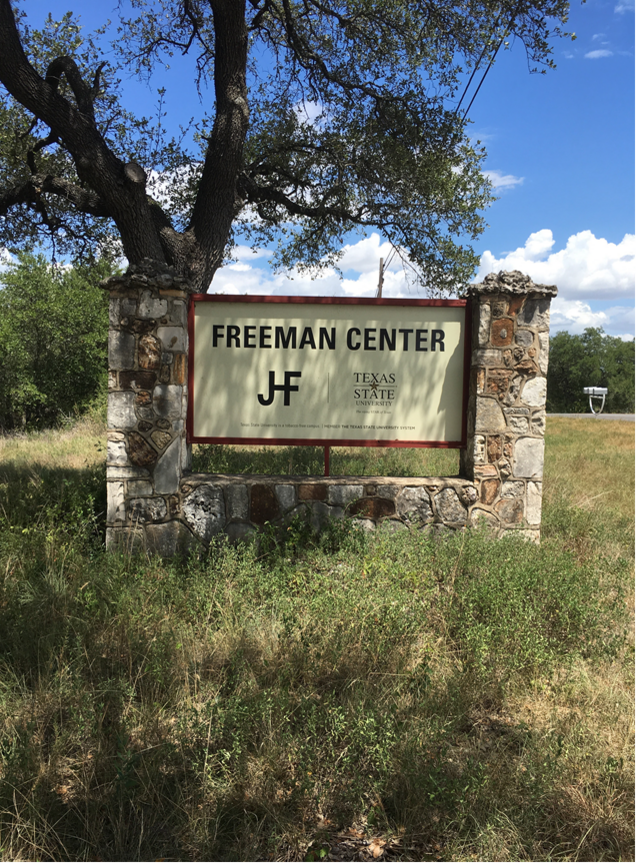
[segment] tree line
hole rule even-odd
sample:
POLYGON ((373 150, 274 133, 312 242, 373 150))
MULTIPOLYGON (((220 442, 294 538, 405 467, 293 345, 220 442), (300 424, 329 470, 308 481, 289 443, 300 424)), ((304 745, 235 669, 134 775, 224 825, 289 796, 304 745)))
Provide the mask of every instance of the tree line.
MULTIPOLYGON (((107 388, 108 294, 98 284, 114 271, 108 261, 75 267, 53 266, 42 256, 24 253, 0 275, 0 432, 54 426, 65 417, 83 412, 107 388)), ((588 328, 581 336, 559 331, 551 340, 548 376, 548 412, 589 412, 588 397, 582 393, 585 386, 607 386, 606 410, 610 412, 634 412, 634 344, 605 334, 601 328, 588 328)))
POLYGON ((604 411, 611 413, 633 413, 635 406, 635 341, 627 341, 605 334, 602 328, 587 328, 581 336, 562 331, 551 337, 547 383, 547 412, 566 413, 584 413, 590 411, 589 398, 583 391, 586 386, 606 387, 608 391, 604 411))
POLYGON ((51 427, 59 424, 65 416, 73 416, 84 411, 107 386, 108 292, 99 287, 99 282, 111 274, 112 269, 108 261, 76 267, 52 266, 44 256, 25 253, 0 276, 0 432, 51 427))

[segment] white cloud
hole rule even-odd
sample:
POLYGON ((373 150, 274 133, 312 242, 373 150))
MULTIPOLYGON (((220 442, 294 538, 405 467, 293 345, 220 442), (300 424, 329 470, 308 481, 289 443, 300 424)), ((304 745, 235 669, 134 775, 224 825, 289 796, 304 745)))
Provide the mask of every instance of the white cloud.
POLYGON ((504 174, 499 171, 485 171, 484 174, 490 181, 494 189, 504 189, 513 187, 522 184, 525 178, 521 177, 516 177, 510 174, 504 174))
POLYGON ((634 12, 634 2, 630 2, 630 0, 619 0, 619 3, 614 7, 614 12, 620 14, 630 11, 634 12))
POLYGON ((636 236, 627 234, 618 245, 595 237, 591 231, 583 231, 570 237, 564 249, 553 252, 554 241, 551 229, 544 229, 530 235, 524 246, 497 258, 490 250, 482 253, 480 265, 476 280, 481 281, 488 273, 503 270, 519 270, 529 275, 537 284, 557 284, 560 299, 585 300, 597 299, 604 300, 634 296, 635 284, 634 262, 636 254, 636 236))
MULTIPOLYGON (((378 234, 374 234, 355 243, 345 245, 339 266, 344 276, 339 275, 333 267, 327 267, 316 275, 300 271, 295 268, 286 273, 274 273, 266 266, 253 266, 256 258, 270 257, 271 253, 265 250, 257 250, 256 254, 244 246, 233 250, 236 261, 225 266, 216 273, 210 290, 216 293, 239 294, 372 297, 376 295, 378 285, 379 261, 381 257, 387 262, 392 246, 387 242, 382 242, 378 234)), ((383 296, 395 298, 412 296, 413 292, 404 275, 399 258, 396 254, 383 274, 383 296)))
MULTIPOLYGON (((636 250, 636 237, 627 234, 618 245, 597 238, 588 230, 570 237, 564 249, 554 251, 555 243, 551 229, 543 229, 530 235, 523 246, 498 258, 490 250, 483 253, 476 281, 481 281, 490 272, 517 269, 529 275, 539 284, 556 284, 560 292, 552 305, 552 332, 564 329, 578 334, 588 327, 602 327, 607 333, 633 339, 634 308, 628 304, 634 294, 634 261, 636 250), (624 304, 617 302, 622 296, 626 299, 624 304)), ((230 294, 374 297, 377 291, 379 258, 388 259, 391 246, 375 234, 346 246, 341 263, 342 276, 332 268, 327 268, 316 276, 294 269, 286 273, 273 273, 266 263, 271 251, 240 246, 233 253, 236 260, 218 271, 211 286, 212 292, 230 294)), ((394 298, 411 298, 417 295, 406 279, 397 254, 384 275, 383 296, 394 298)))
POLYGON ((553 332, 563 329, 567 329, 573 332, 580 332, 589 327, 606 327, 608 320, 608 315, 603 311, 593 312, 590 305, 579 300, 567 300, 556 297, 551 304, 551 328, 553 332))
POLYGON ((598 59, 613 56, 613 52, 609 50, 605 49, 599 49, 588 52, 584 55, 586 59, 598 59))

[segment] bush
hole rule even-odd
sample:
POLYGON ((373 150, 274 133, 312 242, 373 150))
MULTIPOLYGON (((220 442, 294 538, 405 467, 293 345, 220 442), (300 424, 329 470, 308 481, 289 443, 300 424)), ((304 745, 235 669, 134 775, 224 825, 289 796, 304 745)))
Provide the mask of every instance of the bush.
POLYGON ((0 392, 0 430, 29 429, 54 426, 64 417, 84 410, 105 385, 107 373, 108 296, 98 283, 112 272, 109 264, 103 261, 93 265, 73 268, 53 267, 40 255, 23 254, 6 272, 0 274, 0 392))

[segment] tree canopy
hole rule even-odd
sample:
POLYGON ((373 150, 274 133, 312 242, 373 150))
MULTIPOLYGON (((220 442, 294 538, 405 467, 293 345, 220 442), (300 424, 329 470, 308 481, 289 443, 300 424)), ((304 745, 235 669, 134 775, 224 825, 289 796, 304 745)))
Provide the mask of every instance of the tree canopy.
POLYGON ((105 392, 107 381, 108 293, 100 288, 100 281, 113 273, 109 263, 103 260, 91 266, 67 267, 52 267, 42 255, 21 254, 18 261, 0 274, 0 432, 14 429, 47 427, 54 425, 63 417, 88 407, 101 389, 105 392))
POLYGON ((85 38, 70 14, 35 31, 18 2, 0 0, 0 155, 4 179, 0 192, 0 243, 14 250, 49 236, 66 252, 78 255, 103 247, 114 234, 131 264, 148 257, 172 266, 205 291, 240 230, 254 243, 279 241, 277 264, 312 266, 337 259, 346 231, 376 229, 413 263, 424 287, 440 290, 467 283, 477 262, 469 243, 484 229, 482 210, 492 200, 490 185, 481 170, 484 152, 468 135, 470 99, 503 43, 521 39, 532 70, 553 66, 550 43, 567 20, 568 0, 309 0, 127 0, 119 5, 120 20, 112 32, 115 61, 100 57, 106 35, 85 38), (201 95, 201 115, 197 120, 199 149, 166 136, 160 124, 127 112, 121 102, 117 74, 148 76, 176 52, 192 57, 193 85, 201 95), (162 201, 151 195, 148 178, 164 177, 162 201))

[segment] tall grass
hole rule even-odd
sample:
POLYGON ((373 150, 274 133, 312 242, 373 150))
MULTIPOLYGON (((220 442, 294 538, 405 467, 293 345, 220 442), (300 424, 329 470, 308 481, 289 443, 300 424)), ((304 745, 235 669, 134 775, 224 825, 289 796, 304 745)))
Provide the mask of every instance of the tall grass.
POLYGON ((107 555, 102 549, 103 469, 92 455, 101 456, 85 428, 53 462, 45 460, 38 435, 19 442, 0 468, 0 858, 8 860, 314 860, 336 858, 435 860, 633 860, 633 736, 631 640, 633 513, 628 486, 633 476, 633 429, 626 423, 595 425, 593 421, 548 421, 543 544, 539 547, 471 531, 435 538, 413 531, 363 533, 344 521, 316 539, 301 521, 255 545, 233 547, 221 541, 185 562, 107 555))

